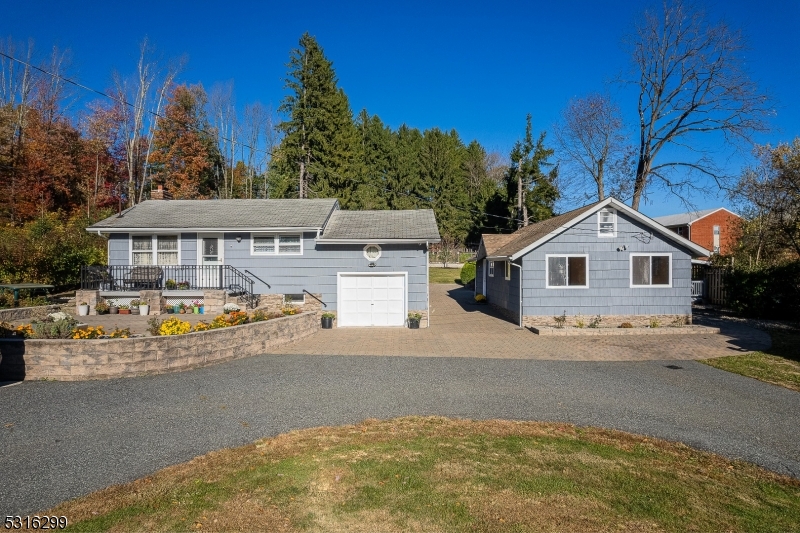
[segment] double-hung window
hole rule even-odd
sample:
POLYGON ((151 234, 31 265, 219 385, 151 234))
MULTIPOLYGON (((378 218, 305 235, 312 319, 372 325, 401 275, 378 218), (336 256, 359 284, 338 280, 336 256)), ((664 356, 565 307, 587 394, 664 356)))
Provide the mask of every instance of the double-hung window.
POLYGON ((302 255, 302 236, 299 234, 271 234, 269 235, 253 235, 251 239, 251 255, 302 255))
POLYGON ((505 280, 510 280, 511 278, 511 263, 510 261, 506 261, 505 263, 504 261, 505 271, 505 280))
POLYGON ((135 235, 131 237, 131 257, 133 265, 179 265, 179 240, 177 235, 135 235))
POLYGON ((671 254, 665 253, 663 254, 631 254, 630 263, 631 267, 631 287, 671 287, 671 254))
POLYGON ((489 277, 494 277, 494 261, 489 261, 488 273, 489 277))
POLYGON ((613 209, 605 208, 598 211, 598 237, 616 237, 617 230, 616 223, 616 211, 613 209))
POLYGON ((588 255, 546 255, 546 288, 588 288, 588 255))

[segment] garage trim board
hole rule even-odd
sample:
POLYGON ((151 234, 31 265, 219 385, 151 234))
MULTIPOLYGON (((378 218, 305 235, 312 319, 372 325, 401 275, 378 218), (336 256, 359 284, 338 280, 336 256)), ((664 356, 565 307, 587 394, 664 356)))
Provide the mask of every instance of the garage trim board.
POLYGON ((337 327, 355 327, 376 326, 403 327, 406 323, 408 308, 408 272, 362 273, 337 272, 337 327))

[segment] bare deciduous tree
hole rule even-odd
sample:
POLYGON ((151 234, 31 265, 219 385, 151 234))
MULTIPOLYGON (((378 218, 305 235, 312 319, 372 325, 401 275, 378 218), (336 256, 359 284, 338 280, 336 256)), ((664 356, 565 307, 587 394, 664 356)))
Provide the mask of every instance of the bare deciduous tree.
POLYGON ((564 182, 562 193, 572 194, 587 200, 602 200, 608 195, 619 196, 632 175, 632 148, 626 144, 623 121, 618 107, 607 95, 591 94, 585 97, 571 100, 562 113, 561 122, 554 130, 561 156, 559 162, 561 178, 564 182), (597 192, 590 192, 593 188, 597 192))
POLYGON ((721 187, 725 187, 728 178, 699 143, 698 135, 715 133, 726 142, 741 140, 750 142, 752 133, 766 130, 765 118, 770 114, 769 99, 761 93, 745 71, 741 54, 744 50, 743 36, 723 23, 712 24, 702 12, 688 8, 681 0, 665 0, 661 13, 646 12, 630 41, 636 80, 631 82, 639 88, 638 109, 640 135, 636 171, 633 185, 632 208, 638 209, 641 200, 654 178, 669 191, 685 199, 693 189, 701 188, 690 174, 699 173, 711 178, 721 187), (675 147, 664 162, 655 163, 667 145, 675 147), (682 177, 676 179, 676 169, 683 169, 682 177))
POLYGON ((168 91, 183 66, 184 60, 176 61, 161 69, 156 62, 149 59, 151 49, 145 37, 140 46, 140 54, 134 79, 124 79, 117 73, 113 74, 116 96, 120 107, 119 113, 128 173, 128 205, 132 206, 142 201, 147 178, 149 160, 152 149, 152 143, 157 117, 161 112, 168 91))

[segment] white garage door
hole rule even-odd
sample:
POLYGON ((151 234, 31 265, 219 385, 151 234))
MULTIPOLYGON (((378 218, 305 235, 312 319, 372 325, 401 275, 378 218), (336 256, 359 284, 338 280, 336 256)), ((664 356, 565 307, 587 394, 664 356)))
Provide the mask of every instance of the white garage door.
POLYGON ((394 273, 387 275, 364 274, 356 275, 339 274, 339 292, 337 320, 339 326, 404 326, 406 317, 406 273, 394 273))

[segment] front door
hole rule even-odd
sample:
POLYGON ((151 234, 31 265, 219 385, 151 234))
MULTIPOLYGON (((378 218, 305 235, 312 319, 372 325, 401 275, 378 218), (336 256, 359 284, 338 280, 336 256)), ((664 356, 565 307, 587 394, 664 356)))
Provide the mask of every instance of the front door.
POLYGON ((199 256, 198 281, 198 286, 204 288, 215 288, 219 285, 220 273, 220 268, 223 263, 223 238, 219 235, 200 235, 198 240, 199 256))

